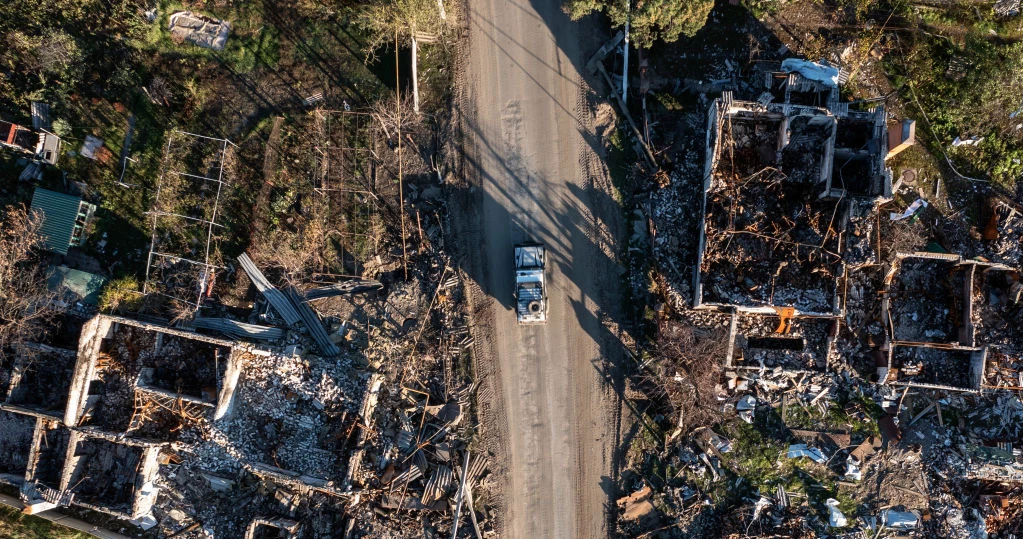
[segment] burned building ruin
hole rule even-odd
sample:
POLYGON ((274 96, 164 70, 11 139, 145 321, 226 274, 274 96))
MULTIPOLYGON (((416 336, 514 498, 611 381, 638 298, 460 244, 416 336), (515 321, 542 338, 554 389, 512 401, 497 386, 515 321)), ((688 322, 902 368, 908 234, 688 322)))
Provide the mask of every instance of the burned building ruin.
POLYGON ((825 371, 844 311, 844 283, 849 269, 877 262, 877 252, 870 239, 876 206, 892 197, 892 174, 884 162, 888 146, 885 107, 876 104, 838 102, 838 88, 843 74, 835 69, 832 78, 820 78, 801 61, 786 61, 781 72, 765 73, 763 92, 756 101, 737 100, 729 90, 713 104, 708 115, 702 213, 692 290, 694 308, 733 312, 726 364, 728 368, 825 371))
POLYGON ((1019 330, 1012 318, 1022 291, 1018 271, 1004 265, 981 260, 965 260, 956 254, 919 252, 898 255, 887 271, 881 306, 882 317, 887 329, 887 365, 878 368, 879 380, 889 384, 978 392, 984 389, 1012 389, 1020 387, 1021 375, 1017 346, 1019 330))

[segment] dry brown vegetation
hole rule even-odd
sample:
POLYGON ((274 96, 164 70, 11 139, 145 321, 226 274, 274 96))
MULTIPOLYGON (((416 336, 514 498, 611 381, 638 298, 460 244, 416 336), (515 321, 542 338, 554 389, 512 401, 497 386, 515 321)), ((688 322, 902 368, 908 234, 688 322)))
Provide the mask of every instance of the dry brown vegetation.
POLYGON ((659 380, 672 408, 678 417, 678 425, 682 432, 688 432, 697 427, 717 423, 721 417, 721 411, 715 395, 715 387, 719 382, 722 370, 720 358, 724 355, 726 336, 721 330, 702 330, 682 321, 672 320, 663 325, 658 336, 656 352, 660 359, 655 368, 659 380))
POLYGON ((55 312, 50 304, 55 295, 47 290, 45 273, 38 260, 37 249, 44 239, 40 233, 41 221, 37 215, 33 215, 23 206, 12 206, 5 209, 0 224, 0 359, 4 358, 7 351, 13 346, 37 337, 43 331, 45 322, 53 317, 55 312))

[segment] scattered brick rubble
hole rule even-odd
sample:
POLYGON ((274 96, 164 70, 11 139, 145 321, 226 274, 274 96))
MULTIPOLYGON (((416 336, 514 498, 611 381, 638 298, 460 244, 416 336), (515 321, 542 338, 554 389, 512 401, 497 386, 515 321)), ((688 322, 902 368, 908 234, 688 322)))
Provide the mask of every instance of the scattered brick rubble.
POLYGON ((631 457, 619 509, 619 532, 627 536, 818 537, 884 537, 899 534, 921 537, 1010 537, 1022 534, 1023 444, 1022 359, 1020 201, 989 198, 984 230, 957 231, 935 219, 951 252, 904 240, 889 245, 894 228, 914 226, 888 216, 897 190, 885 160, 889 120, 882 104, 838 101, 838 86, 797 73, 754 71, 738 88, 756 100, 742 101, 729 92, 682 119, 684 132, 707 132, 706 143, 684 145, 669 180, 648 195, 653 251, 659 270, 656 283, 665 304, 657 310, 659 328, 692 328, 696 350, 711 349, 720 372, 712 390, 701 386, 703 375, 682 364, 664 367, 671 356, 657 349, 630 383, 626 399, 645 400, 647 413, 668 435, 662 445, 631 457), (716 408, 713 433, 721 443, 708 444, 707 430, 694 431, 684 415, 700 408, 716 408), (701 344, 701 339, 723 339, 721 348, 701 344))
POLYGON ((471 384, 465 374, 470 352, 462 279, 438 257, 429 257, 409 279, 387 287, 363 286, 358 293, 319 294, 314 301, 290 295, 310 311, 341 355, 327 358, 302 320, 284 324, 259 298, 253 307, 284 330, 274 342, 258 337, 251 342, 148 321, 100 314, 88 320, 76 335, 77 351, 38 344, 23 345, 13 369, 3 377, 5 401, 0 416, 0 482, 18 488, 27 512, 88 509, 139 526, 120 524, 123 532, 142 537, 222 538, 261 537, 316 538, 421 537, 425 530, 450 536, 456 505, 462 501, 460 537, 492 535, 491 520, 479 498, 487 496, 487 456, 468 449, 475 429, 471 384))

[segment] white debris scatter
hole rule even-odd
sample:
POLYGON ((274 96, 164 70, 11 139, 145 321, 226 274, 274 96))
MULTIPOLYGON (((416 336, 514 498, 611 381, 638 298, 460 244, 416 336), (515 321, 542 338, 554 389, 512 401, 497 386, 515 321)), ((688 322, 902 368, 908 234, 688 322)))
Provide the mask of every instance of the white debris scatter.
POLYGON ((844 527, 848 525, 848 520, 847 518, 838 507, 839 502, 832 498, 826 500, 825 504, 828 508, 829 514, 829 527, 844 527))
POLYGON ((223 50, 231 29, 231 23, 188 11, 174 13, 170 16, 169 27, 172 37, 181 41, 188 41, 198 46, 215 50, 223 50))

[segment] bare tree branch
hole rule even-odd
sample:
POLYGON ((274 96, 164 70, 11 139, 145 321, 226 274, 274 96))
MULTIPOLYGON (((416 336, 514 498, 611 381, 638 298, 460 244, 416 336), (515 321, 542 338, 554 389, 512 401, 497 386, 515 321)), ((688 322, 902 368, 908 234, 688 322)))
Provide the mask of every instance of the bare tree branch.
POLYGON ((42 244, 43 238, 40 232, 42 216, 31 213, 23 206, 12 206, 5 210, 0 221, 0 359, 6 358, 7 352, 17 345, 37 338, 45 330, 46 324, 56 313, 53 303, 56 294, 47 289, 45 271, 38 257, 38 249, 42 244))

